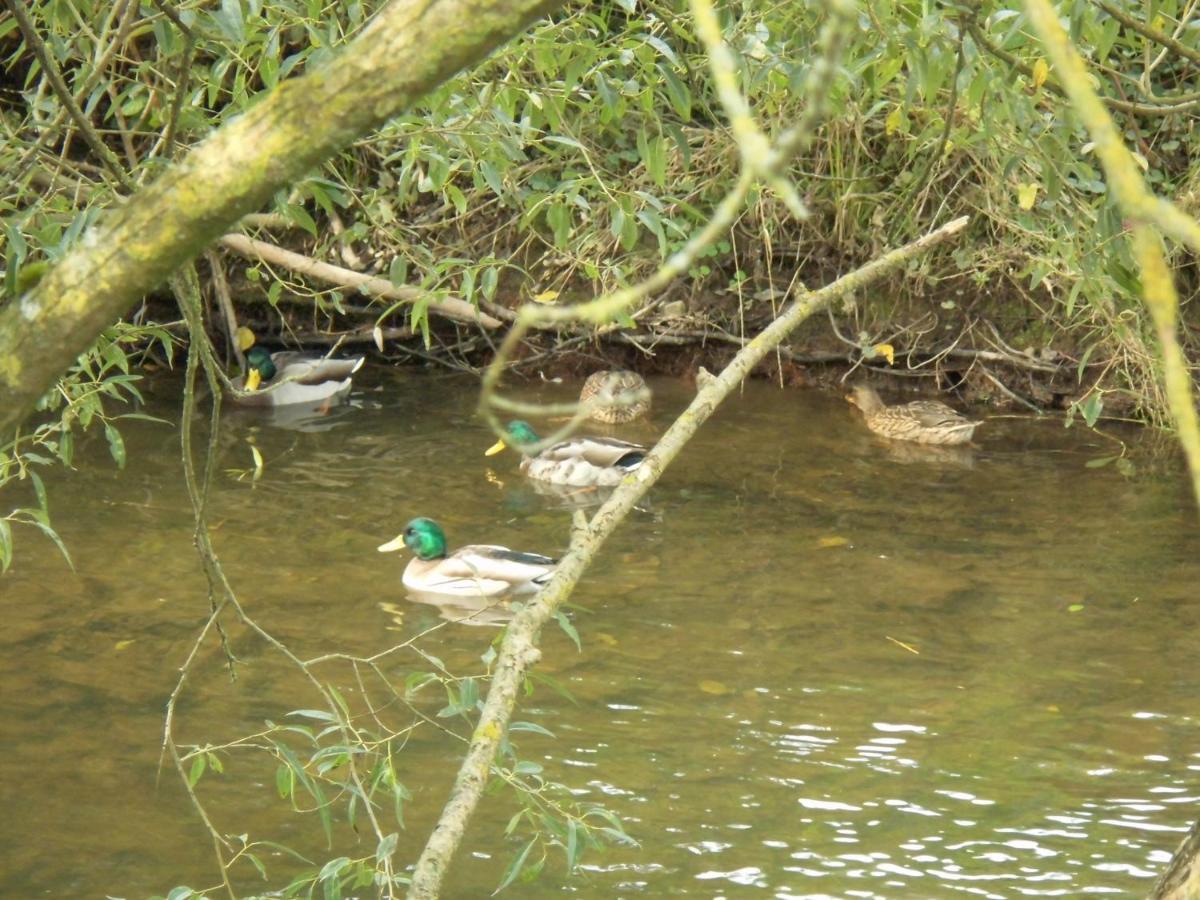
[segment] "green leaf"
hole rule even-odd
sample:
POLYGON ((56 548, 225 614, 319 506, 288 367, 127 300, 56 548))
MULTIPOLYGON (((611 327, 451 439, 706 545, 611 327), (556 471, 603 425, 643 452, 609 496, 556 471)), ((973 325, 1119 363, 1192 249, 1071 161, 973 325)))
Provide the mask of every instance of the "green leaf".
POLYGON ((520 731, 534 733, 552 738, 556 737, 553 733, 544 727, 535 723, 520 721, 510 723, 508 730, 511 732, 520 731))
POLYGON ((1085 424, 1089 427, 1094 427, 1100 416, 1104 406, 1104 402, 1099 392, 1092 392, 1084 403, 1080 405, 1080 411, 1084 418, 1085 424))
POLYGON ((110 453, 120 469, 124 469, 126 461, 126 452, 124 442, 119 430, 110 423, 106 422, 104 426, 105 434, 109 445, 110 453))
POLYGON ((334 879, 346 868, 350 865, 351 861, 348 857, 340 857, 329 861, 323 866, 318 875, 318 880, 323 880, 334 879))
POLYGON ((35 472, 31 470, 29 474, 40 509, 44 513, 48 513, 48 499, 46 490, 43 482, 40 476, 35 472))
POLYGON ((46 536, 54 542, 70 568, 74 571, 74 565, 69 553, 64 543, 57 533, 47 522, 35 519, 31 522, 46 536))
POLYGON ((318 233, 316 223, 304 207, 298 204, 286 204, 284 208, 284 214, 292 223, 310 233, 313 237, 317 237, 318 233))
POLYGON ((673 64, 678 65, 679 61, 673 49, 660 38, 653 35, 642 35, 641 38, 644 42, 656 49, 661 55, 665 57, 673 64))
POLYGON ((240 45, 245 41, 245 26, 241 0, 222 0, 220 9, 213 12, 213 16, 221 30, 230 40, 240 45))
POLYGON ((203 774, 207 766, 207 761, 204 753, 200 753, 193 759, 188 776, 188 785, 194 787, 203 774))
POLYGON ((250 861, 255 867, 264 881, 269 880, 265 866, 257 856, 248 852, 246 852, 241 855, 250 861))
POLYGON ((394 287, 402 287, 407 285, 408 275, 408 261, 406 257, 398 255, 392 258, 389 268, 388 279, 394 287))
POLYGON ((660 65, 659 70, 662 75, 668 98, 677 115, 685 122, 690 121, 692 110, 692 100, 690 89, 683 83, 669 66, 660 65))
POLYGON ((569 872, 575 869, 578 857, 578 840, 579 822, 573 818, 567 819, 567 840, 565 848, 567 868, 569 872))
POLYGON ((565 204, 560 203, 550 206, 547 212, 547 221, 553 232, 555 245, 561 249, 565 249, 569 242, 572 225, 572 218, 570 210, 565 204))
POLYGON ((488 266, 483 272, 481 279, 481 288, 482 294, 485 299, 490 301, 494 298, 498 284, 499 270, 498 266, 488 266))
POLYGON ((8 570, 11 564, 13 555, 13 549, 11 527, 6 519, 0 519, 0 572, 4 572, 8 570))
POLYGON ((491 161, 484 160, 479 165, 478 170, 489 187, 499 197, 503 197, 505 193, 502 179, 495 165, 491 161))
POLYGON ((328 723, 336 722, 337 718, 333 714, 326 710, 310 709, 300 709, 289 712, 289 715, 309 718, 328 723))
POLYGON ((458 214, 461 215, 466 211, 467 205, 467 201, 465 196, 461 190, 456 186, 448 183, 443 188, 444 193, 448 197, 458 214))
POLYGON ((394 853, 398 842, 398 833, 390 833, 384 837, 377 846, 376 853, 376 859, 377 863, 382 863, 394 853))
POLYGON ((578 632, 567 616, 563 611, 560 610, 555 613, 555 618, 563 632, 571 639, 576 646, 577 650, 581 652, 581 642, 578 632))
POLYGON ((277 767, 275 780, 277 791, 281 799, 287 799, 292 796, 295 785, 295 778, 292 770, 288 765, 282 764, 277 767))
POLYGON ((520 853, 514 858, 505 871, 499 884, 493 893, 498 893, 502 891, 513 882, 520 873, 525 863, 537 840, 536 837, 529 839, 520 853))

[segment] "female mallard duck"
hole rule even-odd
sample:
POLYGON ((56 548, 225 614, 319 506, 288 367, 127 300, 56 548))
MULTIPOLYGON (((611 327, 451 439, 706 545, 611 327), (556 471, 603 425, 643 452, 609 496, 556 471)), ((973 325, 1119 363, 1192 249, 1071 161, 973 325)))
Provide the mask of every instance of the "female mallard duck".
POLYGON ((889 438, 941 445, 957 445, 969 442, 975 429, 983 422, 970 420, 940 401, 921 400, 891 407, 885 406, 875 390, 865 385, 856 385, 845 399, 863 412, 867 427, 872 431, 889 438))
POLYGON ((531 478, 559 485, 574 487, 613 486, 640 466, 648 452, 646 446, 607 437, 576 436, 554 444, 533 455, 525 454, 522 447, 536 443, 539 439, 528 423, 516 419, 507 426, 507 439, 501 439, 486 451, 485 455, 495 455, 510 445, 522 452, 521 470, 531 478))
POLYGON ((501 546, 487 545, 468 545, 448 554, 444 531, 437 522, 424 517, 411 520, 397 538, 378 547, 378 552, 390 552, 407 546, 415 555, 404 570, 401 583, 410 590, 421 594, 460 598, 469 596, 498 598, 513 594, 526 594, 535 592, 551 578, 558 560, 537 554, 514 551, 501 546))
POLYGON ((624 424, 646 415, 650 408, 650 391, 641 375, 627 370, 606 370, 593 373, 584 383, 580 396, 580 402, 588 411, 589 417, 595 421, 610 424, 624 424))
POLYGON ((247 372, 241 389, 253 393, 262 385, 284 382, 278 389, 245 398, 236 398, 235 402, 250 406, 284 406, 294 404, 318 404, 349 391, 352 384, 351 376, 362 366, 365 358, 332 359, 296 352, 278 352, 270 355, 263 347, 255 346, 246 354, 247 372))

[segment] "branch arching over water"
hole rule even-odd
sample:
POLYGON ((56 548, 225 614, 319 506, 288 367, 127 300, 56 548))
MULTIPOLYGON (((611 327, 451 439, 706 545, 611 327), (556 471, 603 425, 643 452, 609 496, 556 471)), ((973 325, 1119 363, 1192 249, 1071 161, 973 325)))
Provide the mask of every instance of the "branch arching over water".
POLYGON ((487 697, 474 736, 438 823, 429 838, 413 874, 410 898, 432 898, 438 896, 443 877, 486 785, 490 768, 526 672, 539 659, 538 639, 541 630, 566 601, 604 542, 703 424, 758 363, 798 325, 827 304, 878 279, 964 229, 969 219, 962 217, 862 267, 819 290, 804 295, 767 328, 744 347, 715 379, 700 389, 688 408, 676 419, 635 473, 627 477, 586 526, 573 532, 570 547, 548 585, 516 615, 506 632, 487 697))

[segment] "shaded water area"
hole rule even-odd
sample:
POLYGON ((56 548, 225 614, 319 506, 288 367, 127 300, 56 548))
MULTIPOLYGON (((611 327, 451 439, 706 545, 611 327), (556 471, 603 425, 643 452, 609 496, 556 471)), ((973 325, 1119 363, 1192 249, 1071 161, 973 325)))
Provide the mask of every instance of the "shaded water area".
MULTIPOLYGON (((520 752, 578 795, 613 809, 640 845, 590 853, 573 879, 553 856, 539 881, 509 888, 515 896, 1013 897, 1144 894, 1200 808, 1196 697, 1200 695, 1200 540, 1182 476, 1142 466, 1133 480, 1085 462, 1112 453, 1114 444, 1054 420, 994 419, 978 432, 975 452, 927 456, 871 436, 841 398, 753 382, 718 413, 606 547, 574 596, 582 653, 556 627, 546 632, 540 668, 570 689, 574 703, 541 686, 517 714, 556 735, 518 734, 520 752)), ((125 428, 130 468, 116 471, 101 440, 81 448, 76 470, 48 476, 53 516, 76 561, 72 574, 46 541, 20 530, 14 569, 0 581, 6 627, 0 633, 5 722, 0 739, 0 868, 5 896, 135 897, 216 883, 211 846, 172 769, 156 777, 164 702, 208 609, 172 427, 132 421, 125 428)), ((302 431, 241 414, 225 419, 211 505, 216 547, 241 598, 257 620, 303 657, 334 650, 370 655, 442 623, 435 608, 406 601, 398 578, 407 556, 374 552, 415 514, 439 518, 453 544, 488 541, 551 554, 565 549, 570 513, 522 482, 511 454, 484 460, 491 437, 475 417, 476 383, 457 377, 373 371, 358 380, 354 409, 302 431), (257 484, 237 473, 250 467, 249 436, 267 464, 257 484)), ((301 678, 261 641, 230 623, 241 677, 230 685, 215 641, 205 643, 179 711, 181 741, 220 744, 318 702, 301 678)), ((284 842, 319 860, 372 852, 338 816, 330 851, 315 816, 296 814, 275 792, 273 764, 241 751, 198 785, 221 831, 284 842)), ((462 744, 424 727, 403 748, 400 772, 411 792, 397 858, 412 861, 445 797, 462 744)), ((520 844, 502 835, 515 803, 502 792, 485 799, 453 868, 446 897, 486 897, 520 844)), ((475 672, 497 629, 446 624, 420 643, 454 671, 475 672)), ((616 433, 652 439, 692 395, 686 383, 657 380, 654 422, 616 433)), ((151 412, 176 418, 178 381, 154 384, 151 412)), ((393 680, 430 667, 409 652, 388 660, 393 680)), ((275 884, 292 866, 285 856, 263 851, 275 884)), ((570 388, 525 388, 526 397, 564 399, 570 388)), ((327 671, 349 697, 357 687, 345 668, 327 671)), ((246 865, 238 883, 247 893, 260 884, 246 865)))

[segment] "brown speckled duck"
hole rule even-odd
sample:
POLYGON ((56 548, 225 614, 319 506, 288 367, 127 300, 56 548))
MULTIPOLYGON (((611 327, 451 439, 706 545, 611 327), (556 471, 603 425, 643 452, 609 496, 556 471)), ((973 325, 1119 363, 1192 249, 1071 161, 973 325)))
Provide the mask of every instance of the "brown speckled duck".
POLYGON ((874 389, 865 385, 855 385, 846 399, 863 413, 866 424, 871 431, 889 438, 938 445, 958 445, 970 442, 975 429, 983 422, 970 420, 940 401, 921 400, 890 407, 885 405, 874 389))
POLYGON ((580 403, 589 406, 589 417, 595 421, 610 424, 624 424, 646 415, 650 407, 650 391, 641 375, 627 370, 606 370, 593 373, 584 383, 580 396, 580 403))

